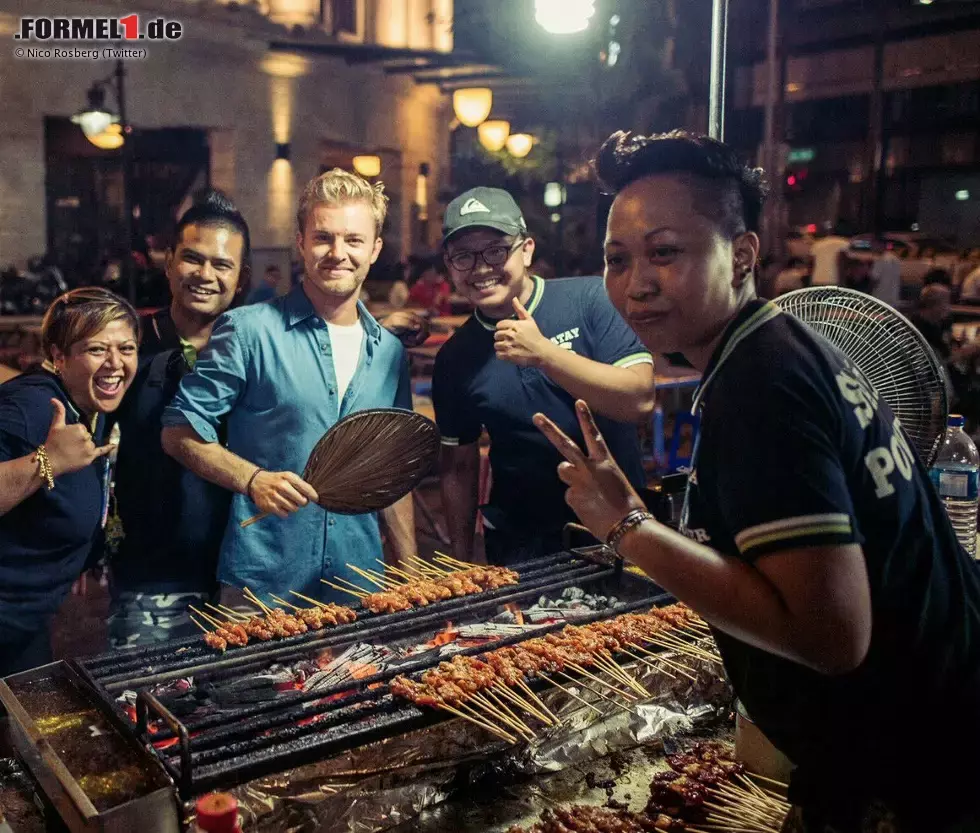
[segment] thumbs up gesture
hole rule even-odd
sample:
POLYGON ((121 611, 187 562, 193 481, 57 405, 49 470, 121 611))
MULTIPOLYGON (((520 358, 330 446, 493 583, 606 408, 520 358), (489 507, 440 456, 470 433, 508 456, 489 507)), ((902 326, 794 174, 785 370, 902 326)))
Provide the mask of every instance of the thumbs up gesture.
POLYGON ((509 319, 498 322, 494 336, 494 346, 497 357, 521 366, 537 366, 541 365, 548 350, 556 346, 542 335, 536 323, 518 298, 513 298, 513 305, 517 320, 509 319))
POLYGON ((60 400, 52 398, 53 415, 48 434, 44 444, 54 477, 83 469, 99 457, 109 454, 112 449, 112 445, 96 446, 87 428, 81 424, 67 425, 65 407, 60 400))

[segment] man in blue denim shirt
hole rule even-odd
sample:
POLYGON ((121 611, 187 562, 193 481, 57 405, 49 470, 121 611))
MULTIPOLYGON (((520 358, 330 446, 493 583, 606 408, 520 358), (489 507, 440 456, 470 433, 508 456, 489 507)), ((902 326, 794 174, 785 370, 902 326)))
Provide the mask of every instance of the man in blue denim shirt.
MULTIPOLYGON (((327 600, 333 596, 318 579, 337 576, 356 580, 346 565, 373 566, 382 553, 376 515, 339 516, 308 505, 318 499, 315 490, 298 475, 319 438, 342 417, 359 410, 381 407, 412 408, 407 357, 399 340, 380 327, 358 300, 360 289, 382 246, 381 233, 387 201, 380 184, 373 186, 354 174, 335 169, 310 181, 299 202, 297 243, 305 264, 305 281, 282 299, 229 311, 219 319, 192 373, 184 377, 174 401, 163 414, 163 448, 196 474, 236 493, 221 548, 218 576, 226 599, 235 599, 233 588, 248 587, 261 596, 293 589, 327 600), (278 516, 241 530, 239 523, 260 511, 278 516), (223 418, 227 423, 227 448, 218 443, 217 426, 223 418)), ((410 495, 380 514, 396 557, 415 554, 413 505, 410 495)))

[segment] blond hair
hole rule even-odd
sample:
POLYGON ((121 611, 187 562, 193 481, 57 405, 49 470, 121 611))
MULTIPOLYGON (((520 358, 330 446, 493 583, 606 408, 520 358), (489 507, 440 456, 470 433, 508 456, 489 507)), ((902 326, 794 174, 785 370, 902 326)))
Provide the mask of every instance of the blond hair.
POLYGON ((297 221, 300 234, 304 234, 309 213, 316 204, 336 205, 350 202, 363 201, 370 206, 375 221, 376 235, 380 238, 387 211, 388 198, 384 193, 384 185, 380 182, 372 184, 357 174, 337 168, 316 176, 307 184, 300 198, 297 215, 297 221))
POLYGON ((122 320, 130 325, 138 343, 140 336, 140 325, 137 313, 128 302, 107 290, 94 287, 84 287, 64 293, 53 301, 45 313, 41 327, 41 348, 46 359, 53 360, 52 348, 56 348, 64 354, 68 354, 73 345, 100 332, 112 322, 122 320))

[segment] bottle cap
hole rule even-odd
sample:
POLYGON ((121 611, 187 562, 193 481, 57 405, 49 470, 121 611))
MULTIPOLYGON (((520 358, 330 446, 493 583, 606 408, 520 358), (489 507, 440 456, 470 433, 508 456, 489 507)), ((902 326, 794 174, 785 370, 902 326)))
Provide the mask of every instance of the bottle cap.
POLYGON ((240 832, 237 800, 231 795, 227 793, 210 793, 198 799, 196 803, 196 823, 200 830, 210 833, 236 833, 240 832))
POLYGON ((948 416, 947 427, 962 427, 965 423, 965 418, 961 415, 955 414, 951 414, 948 416))

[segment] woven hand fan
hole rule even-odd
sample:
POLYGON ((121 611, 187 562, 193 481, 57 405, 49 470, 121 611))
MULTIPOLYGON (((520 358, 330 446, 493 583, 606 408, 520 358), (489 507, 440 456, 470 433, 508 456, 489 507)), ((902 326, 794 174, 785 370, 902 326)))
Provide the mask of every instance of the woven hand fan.
MULTIPOLYGON (((387 508, 413 490, 435 465, 440 445, 439 431, 430 419, 409 410, 382 408, 356 412, 345 417, 328 430, 315 446, 307 462, 303 477, 317 492, 320 506, 331 512, 350 515, 367 513, 387 508)), ((243 528, 266 516, 262 514, 241 522, 243 528)))

